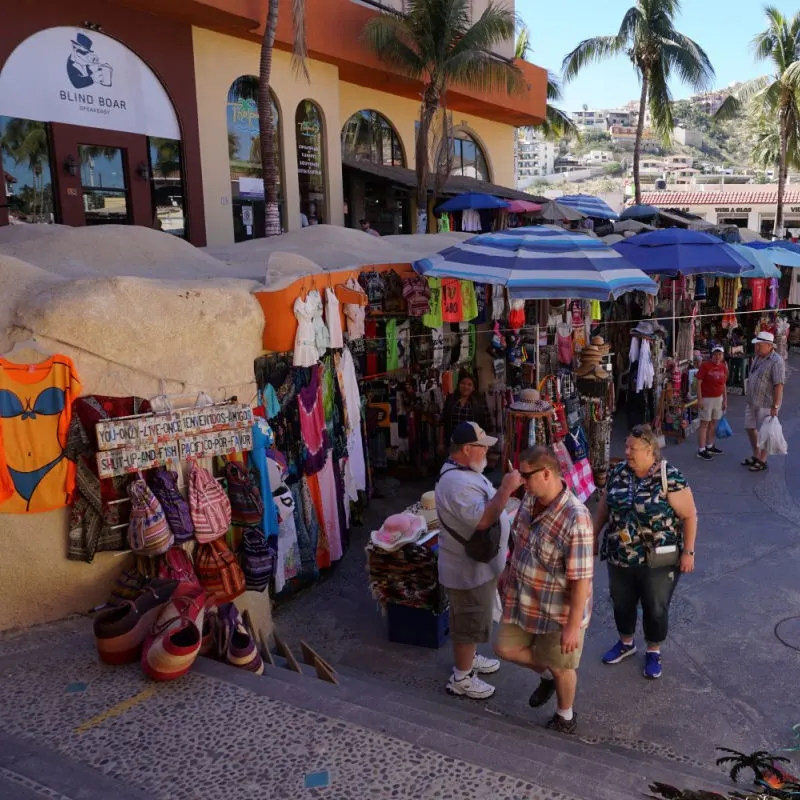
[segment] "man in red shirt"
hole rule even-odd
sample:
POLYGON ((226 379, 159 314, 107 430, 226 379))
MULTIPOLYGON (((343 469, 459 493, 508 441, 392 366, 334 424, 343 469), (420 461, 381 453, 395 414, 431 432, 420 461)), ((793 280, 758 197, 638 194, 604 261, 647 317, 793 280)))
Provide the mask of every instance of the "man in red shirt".
POLYGON ((724 359, 724 348, 720 345, 715 345, 712 349, 711 359, 702 363, 696 375, 697 385, 697 396, 699 412, 699 446, 697 457, 703 460, 710 461, 714 455, 719 455, 724 452, 715 446, 716 425, 727 409, 727 391, 728 369, 724 359))

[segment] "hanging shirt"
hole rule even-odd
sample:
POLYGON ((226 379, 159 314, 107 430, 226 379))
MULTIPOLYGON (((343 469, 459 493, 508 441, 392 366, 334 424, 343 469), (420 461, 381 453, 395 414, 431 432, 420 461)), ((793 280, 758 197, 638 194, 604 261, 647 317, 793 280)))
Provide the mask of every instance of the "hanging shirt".
POLYGON ((339 301, 332 289, 326 288, 325 292, 326 298, 326 321, 329 333, 330 347, 336 349, 343 347, 343 334, 341 320, 339 301))
POLYGON ((504 319, 506 307, 505 290, 504 286, 494 285, 491 287, 492 309, 492 320, 499 320, 504 319))
POLYGON ((459 322, 463 320, 463 298, 461 286, 461 282, 455 279, 442 279, 442 320, 445 322, 459 322))
POLYGON ((76 465, 67 459, 64 452, 67 442, 67 435, 72 416, 72 404, 81 391, 81 384, 71 359, 63 355, 55 355, 38 364, 19 364, 0 358, 0 451, 5 462, 0 480, 0 513, 42 512, 70 505, 75 485, 76 465))
POLYGON ((424 278, 420 276, 415 276, 404 279, 403 284, 403 296, 407 303, 408 315, 414 317, 419 317, 428 313, 431 294, 428 284, 424 278))
POLYGON ((467 321, 474 320, 478 315, 478 305, 474 285, 472 281, 464 280, 460 280, 462 303, 462 314, 461 321, 467 321))
POLYGON ((397 320, 391 319, 386 322, 385 336, 386 340, 386 371, 391 372, 399 369, 399 359, 397 329, 397 320))
POLYGON ((403 294, 403 281, 395 270, 390 270, 383 275, 385 291, 383 307, 384 311, 392 313, 402 313, 406 311, 406 305, 403 294))
POLYGON ((442 280, 438 278, 428 278, 427 281, 430 293, 429 298, 429 311, 423 315, 422 322, 426 327, 435 328, 440 328, 443 322, 442 315, 442 280))
POLYGON ((438 231, 441 233, 450 232, 450 225, 449 216, 446 214, 442 214, 438 220, 438 231))
POLYGON ((378 272, 373 270, 359 275, 358 281, 367 295, 368 301, 368 307, 370 311, 382 311, 384 302, 385 292, 385 286, 383 278, 378 272))
POLYGON ((482 283, 473 283, 477 306, 477 315, 472 321, 476 324, 484 324, 487 320, 487 285, 482 283))

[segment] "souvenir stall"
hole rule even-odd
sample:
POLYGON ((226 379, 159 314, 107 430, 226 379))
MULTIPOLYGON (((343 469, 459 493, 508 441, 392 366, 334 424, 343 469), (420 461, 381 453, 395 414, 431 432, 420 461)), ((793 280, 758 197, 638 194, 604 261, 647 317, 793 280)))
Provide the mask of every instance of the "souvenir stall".
POLYGON ((489 194, 477 192, 468 192, 450 198, 436 207, 435 211, 438 219, 437 228, 440 233, 454 231, 469 232, 478 234, 492 230, 498 230, 506 227, 508 220, 506 213, 509 208, 510 203, 489 194))

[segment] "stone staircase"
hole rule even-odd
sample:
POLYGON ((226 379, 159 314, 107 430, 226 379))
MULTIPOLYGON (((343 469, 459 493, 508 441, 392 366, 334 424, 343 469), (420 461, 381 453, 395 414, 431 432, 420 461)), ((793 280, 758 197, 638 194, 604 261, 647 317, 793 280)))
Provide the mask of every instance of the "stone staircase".
MULTIPOLYGON (((483 703, 462 698, 415 693, 349 668, 332 671, 333 681, 316 666, 298 662, 282 642, 283 655, 271 651, 261 678, 207 659, 199 659, 195 669, 203 674, 238 686, 251 692, 336 719, 340 719, 474 765, 539 785, 552 800, 632 800, 650 796, 648 785, 656 781, 685 789, 702 789, 724 793, 731 788, 723 772, 610 745, 557 734, 518 718, 487 710, 483 703)), ((303 646, 304 657, 313 662, 313 651, 303 646)))

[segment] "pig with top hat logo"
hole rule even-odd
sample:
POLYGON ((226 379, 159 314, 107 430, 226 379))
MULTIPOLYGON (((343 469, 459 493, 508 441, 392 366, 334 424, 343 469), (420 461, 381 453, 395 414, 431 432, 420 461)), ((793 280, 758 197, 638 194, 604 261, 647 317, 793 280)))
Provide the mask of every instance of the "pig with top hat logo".
POLYGON ((100 58, 93 50, 93 41, 85 34, 80 31, 72 42, 72 52, 68 58, 66 70, 70 81, 76 89, 82 89, 98 84, 105 87, 112 87, 113 69, 108 63, 101 63, 100 58))

